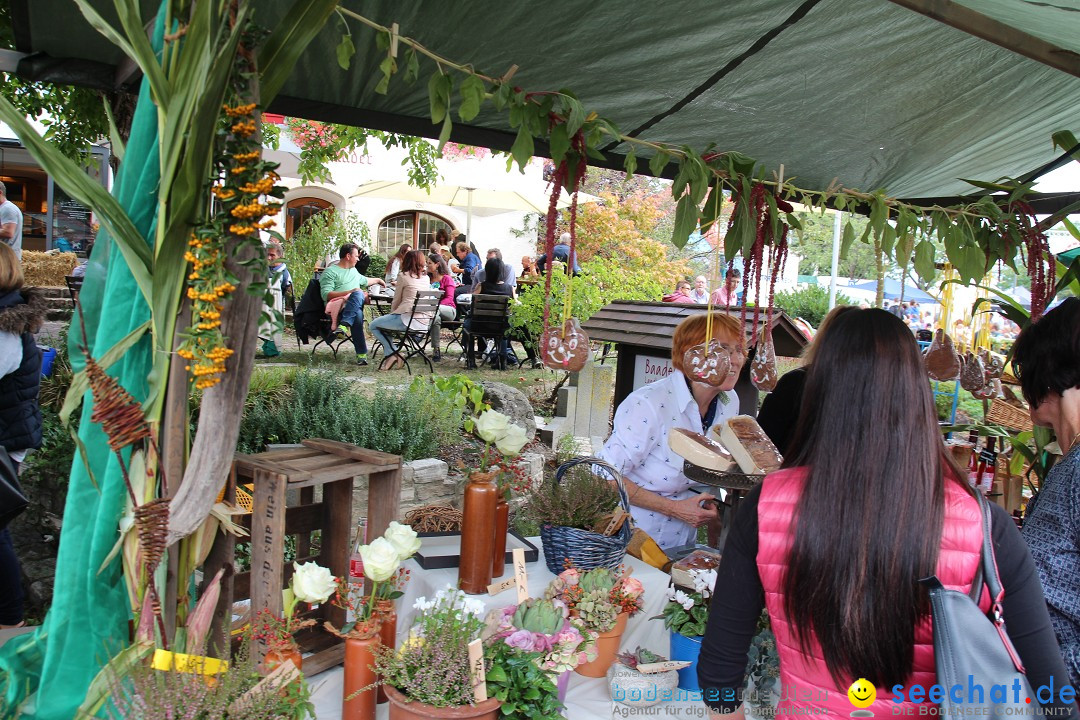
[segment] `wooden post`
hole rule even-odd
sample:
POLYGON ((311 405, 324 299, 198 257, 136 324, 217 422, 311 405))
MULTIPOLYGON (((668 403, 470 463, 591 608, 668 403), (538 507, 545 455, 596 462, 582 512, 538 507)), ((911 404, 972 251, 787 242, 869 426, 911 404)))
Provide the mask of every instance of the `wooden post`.
MULTIPOLYGON (((282 596, 283 580, 280 566, 284 550, 286 495, 287 477, 257 467, 254 476, 253 524, 251 534, 251 619, 254 624, 258 612, 265 610, 278 617, 282 616, 282 596)), ((267 650, 263 643, 257 643, 257 657, 262 657, 267 650)))

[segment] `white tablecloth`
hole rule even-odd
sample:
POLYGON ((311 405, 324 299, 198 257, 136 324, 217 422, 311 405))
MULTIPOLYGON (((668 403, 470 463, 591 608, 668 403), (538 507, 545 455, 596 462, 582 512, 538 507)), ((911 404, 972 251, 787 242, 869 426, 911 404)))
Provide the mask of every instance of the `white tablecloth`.
MULTIPOLYGON (((669 651, 668 635, 661 620, 648 620, 660 613, 665 603, 664 592, 669 580, 667 574, 627 555, 625 563, 632 575, 640 580, 646 589, 643 610, 629 619, 619 650, 632 650, 640 646, 666 656, 669 651)), ((626 717, 645 716, 646 711, 627 708, 611 702, 607 679, 601 678, 587 678, 572 672, 566 700, 566 716, 572 720, 624 717, 621 711, 627 711, 626 717)), ((457 568, 433 570, 424 570, 410 560, 411 579, 403 597, 397 601, 399 619, 397 628, 399 644, 406 638, 415 613, 412 607, 417 597, 433 597, 436 591, 449 585, 456 586, 457 568)), ((342 700, 342 668, 338 666, 309 679, 318 720, 340 720, 342 700)), ((527 565, 530 596, 539 596, 554 577, 545 565, 540 538, 528 538, 532 544, 541 549, 539 559, 527 565)), ((654 709, 650 717, 693 718, 707 717, 703 703, 691 701, 670 701, 654 709)), ((497 596, 475 596, 483 599, 489 609, 503 607, 516 603, 516 590, 512 587, 497 596)), ((388 705, 379 705, 378 719, 388 718, 388 705)), ((511 564, 507 562, 505 578, 513 576, 511 564)))

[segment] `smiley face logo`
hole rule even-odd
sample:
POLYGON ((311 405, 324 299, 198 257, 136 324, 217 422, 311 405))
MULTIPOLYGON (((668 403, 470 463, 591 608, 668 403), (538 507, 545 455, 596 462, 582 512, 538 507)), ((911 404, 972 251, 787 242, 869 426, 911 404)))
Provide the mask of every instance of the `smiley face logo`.
POLYGON ((854 707, 860 708, 864 708, 868 707, 876 701, 876 689, 874 685, 864 678, 859 678, 849 687, 847 695, 850 702, 854 707))

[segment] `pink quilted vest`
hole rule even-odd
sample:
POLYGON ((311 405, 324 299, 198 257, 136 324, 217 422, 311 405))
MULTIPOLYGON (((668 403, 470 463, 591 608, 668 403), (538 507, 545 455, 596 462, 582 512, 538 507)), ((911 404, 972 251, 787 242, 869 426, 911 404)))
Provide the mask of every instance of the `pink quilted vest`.
MULTIPOLYGON (((790 530, 806 474, 806 468, 794 468, 771 473, 764 479, 758 507, 759 547, 756 560, 778 649, 782 698, 779 708, 804 708, 799 714, 816 711, 848 718, 854 709, 847 697, 848 686, 857 678, 846 679, 840 688, 835 685, 826 669, 820 648, 814 640, 809 657, 803 654, 784 614, 782 583, 794 535, 790 530)), ((979 509, 976 500, 954 481, 946 482, 944 527, 936 572, 945 587, 969 593, 980 557, 981 533, 979 509)), ((928 688, 935 683, 935 674, 931 620, 928 614, 916 627, 913 672, 905 684, 905 688, 916 682, 928 688)), ((868 708, 876 718, 904 712, 899 704, 893 703, 891 688, 877 688, 877 700, 868 708)), ((984 593, 983 610, 989 609, 989 596, 984 593)), ((916 707, 913 702, 904 706, 916 707)))

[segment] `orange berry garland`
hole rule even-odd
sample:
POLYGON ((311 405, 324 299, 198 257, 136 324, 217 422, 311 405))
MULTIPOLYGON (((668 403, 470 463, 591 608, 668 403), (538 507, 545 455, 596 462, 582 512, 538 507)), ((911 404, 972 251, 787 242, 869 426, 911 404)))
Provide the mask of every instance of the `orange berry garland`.
POLYGON ((209 189, 215 200, 211 219, 192 233, 184 258, 191 266, 185 295, 192 304, 192 321, 176 354, 186 361, 185 370, 191 374, 196 388, 203 390, 218 384, 226 371, 226 361, 234 354, 221 330, 223 312, 229 296, 236 288, 238 281, 225 266, 226 244, 230 236, 261 246, 258 230, 268 230, 275 223, 270 218, 280 213, 281 203, 273 199, 282 195, 283 189, 274 184, 280 178, 274 171, 276 165, 261 161, 261 146, 256 134, 257 124, 252 116, 257 104, 223 105, 224 126, 223 147, 215 156, 215 178, 209 189))

